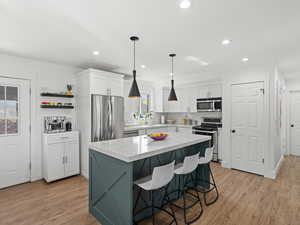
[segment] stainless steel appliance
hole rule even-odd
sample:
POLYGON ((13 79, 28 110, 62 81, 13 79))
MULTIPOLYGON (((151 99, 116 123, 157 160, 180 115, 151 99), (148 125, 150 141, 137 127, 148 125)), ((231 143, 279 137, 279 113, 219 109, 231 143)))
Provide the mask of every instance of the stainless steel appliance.
POLYGON ((214 162, 219 162, 218 145, 218 131, 222 126, 222 119, 220 118, 203 118, 203 122, 198 126, 194 126, 192 127, 193 131, 194 134, 205 135, 207 135, 211 137, 212 138, 211 140, 210 147, 214 146, 213 159, 214 162))
POLYGON ((123 138, 124 122, 124 101, 123 97, 112 96, 106 95, 92 95, 91 99, 92 107, 92 113, 91 118, 92 122, 91 131, 91 141, 94 142, 113 139, 119 138, 123 138))
POLYGON ((123 135, 124 139, 126 137, 134 137, 139 135, 139 131, 137 130, 130 130, 128 131, 124 131, 123 135))
POLYGON ((221 112, 222 110, 222 98, 220 97, 216 98, 201 98, 197 99, 197 111, 200 112, 221 112))
POLYGON ((68 119, 64 116, 46 116, 48 117, 44 117, 44 133, 54 133, 65 132, 66 130, 65 125, 65 121, 68 119))

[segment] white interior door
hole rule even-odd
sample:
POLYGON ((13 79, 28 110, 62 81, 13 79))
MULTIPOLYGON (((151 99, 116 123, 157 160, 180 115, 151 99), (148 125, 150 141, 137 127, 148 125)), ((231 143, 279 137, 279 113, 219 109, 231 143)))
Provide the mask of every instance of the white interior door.
POLYGON ((290 118, 290 122, 291 150, 291 154, 293 155, 300 156, 300 93, 298 92, 293 92, 295 93, 291 93, 291 101, 290 118))
POLYGON ((26 80, 3 78, 0 77, 0 188, 2 188, 29 181, 30 177, 30 171, 29 167, 30 159, 30 129, 29 131, 30 123, 30 83, 26 80))
POLYGON ((232 168, 254 173, 259 174, 263 174, 264 138, 264 98, 264 82, 256 82, 252 83, 232 85, 231 92, 232 99, 231 112, 232 112, 231 119, 231 131, 232 159, 232 168))

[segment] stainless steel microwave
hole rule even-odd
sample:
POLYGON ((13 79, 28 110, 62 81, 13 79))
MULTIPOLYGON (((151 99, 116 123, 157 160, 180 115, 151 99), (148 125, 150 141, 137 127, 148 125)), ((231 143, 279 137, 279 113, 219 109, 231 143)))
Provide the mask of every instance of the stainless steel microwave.
POLYGON ((220 97, 216 98, 201 98, 197 99, 197 112, 221 112, 222 110, 222 98, 220 97))

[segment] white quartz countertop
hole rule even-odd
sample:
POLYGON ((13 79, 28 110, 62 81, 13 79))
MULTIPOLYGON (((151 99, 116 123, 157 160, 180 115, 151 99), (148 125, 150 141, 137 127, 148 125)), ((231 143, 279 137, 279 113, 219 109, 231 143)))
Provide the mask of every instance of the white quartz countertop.
POLYGON ((124 131, 130 131, 144 129, 158 128, 167 127, 180 127, 193 128, 191 127, 195 125, 191 125, 177 124, 176 124, 151 124, 147 125, 132 125, 126 126, 124 127, 124 131))
POLYGON ((150 138, 145 135, 140 136, 117 139, 105 141, 90 143, 89 148, 104 154, 118 159, 127 162, 131 162, 150 157, 185 147, 195 144, 207 141, 211 139, 209 136, 191 134, 187 133, 173 132, 168 132, 169 136, 165 140, 159 141, 154 141, 150 138))

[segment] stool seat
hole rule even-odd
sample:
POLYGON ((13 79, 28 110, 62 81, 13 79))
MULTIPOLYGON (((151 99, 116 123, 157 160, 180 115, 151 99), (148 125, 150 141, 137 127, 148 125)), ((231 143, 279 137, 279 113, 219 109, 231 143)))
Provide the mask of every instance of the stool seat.
POLYGON ((141 188, 148 191, 152 190, 156 190, 161 188, 165 186, 173 179, 174 175, 174 169, 175 161, 174 161, 170 163, 162 166, 156 167, 153 170, 153 171, 152 175, 147 176, 137 180, 133 183, 135 184, 141 188))
POLYGON ((175 167, 174 173, 177 175, 186 175, 191 173, 197 169, 199 162, 199 153, 196 154, 191 156, 187 156, 185 157, 183 162, 181 163, 176 164, 175 167))
POLYGON ((144 177, 135 181, 134 184, 138 186, 143 189, 148 191, 152 189, 152 175, 150 175, 145 177, 144 177))
POLYGON ((200 157, 199 160, 199 162, 198 162, 200 165, 207 164, 211 161, 210 160, 204 157, 200 157))

